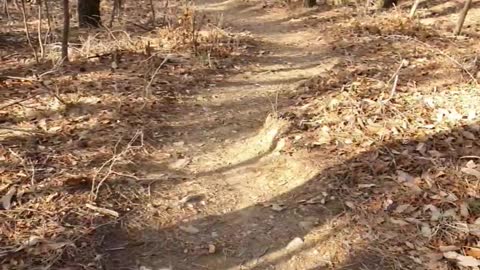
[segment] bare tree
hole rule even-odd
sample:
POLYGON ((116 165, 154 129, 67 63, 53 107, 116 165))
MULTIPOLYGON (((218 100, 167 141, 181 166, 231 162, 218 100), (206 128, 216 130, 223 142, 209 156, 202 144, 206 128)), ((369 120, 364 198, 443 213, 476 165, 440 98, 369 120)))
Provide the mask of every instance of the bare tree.
POLYGON ((68 43, 69 37, 70 19, 69 4, 69 0, 63 0, 64 23, 63 27, 62 44, 62 60, 64 61, 68 61, 68 43))
POLYGON ((456 27, 454 33, 455 35, 459 35, 461 32, 466 16, 471 6, 472 0, 466 0, 466 1, 462 10, 460 14, 460 16, 457 22, 456 27))

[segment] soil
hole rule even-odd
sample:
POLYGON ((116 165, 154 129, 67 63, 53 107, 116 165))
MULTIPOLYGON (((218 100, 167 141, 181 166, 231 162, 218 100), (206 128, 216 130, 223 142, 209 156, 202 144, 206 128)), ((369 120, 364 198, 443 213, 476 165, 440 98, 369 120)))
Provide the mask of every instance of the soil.
MULTIPOLYGON (((138 217, 133 217, 105 238, 105 256, 109 269, 144 267, 143 269, 317 269, 330 268, 344 249, 338 239, 343 237, 338 229, 342 225, 341 214, 344 207, 328 194, 328 184, 315 178, 323 168, 334 165, 336 161, 329 151, 317 152, 313 155, 303 151, 287 154, 288 142, 281 138, 290 127, 289 121, 278 117, 283 108, 291 104, 288 97, 297 94, 303 81, 327 71, 337 63, 338 59, 329 49, 328 38, 318 34, 318 29, 305 28, 300 18, 306 18, 305 13, 318 14, 325 11, 318 8, 293 12, 282 9, 265 9, 263 2, 233 1, 207 1, 196 3, 197 10, 212 17, 222 16, 233 32, 250 33, 258 43, 259 58, 251 59, 247 68, 217 84, 202 90, 192 99, 184 101, 181 111, 169 117, 173 127, 167 140, 171 140, 171 146, 158 151, 157 158, 141 165, 147 178, 158 180, 151 187, 151 204, 138 217)), ((350 269, 358 269, 355 263, 350 269)))

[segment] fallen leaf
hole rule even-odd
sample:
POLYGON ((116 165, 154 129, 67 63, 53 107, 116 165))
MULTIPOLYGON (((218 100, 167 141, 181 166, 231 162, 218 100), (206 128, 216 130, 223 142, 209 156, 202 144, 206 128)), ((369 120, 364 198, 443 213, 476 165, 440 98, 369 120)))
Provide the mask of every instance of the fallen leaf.
POLYGON ((191 160, 187 158, 182 158, 184 159, 179 159, 171 164, 170 167, 174 169, 181 169, 185 167, 189 164, 191 160))
POLYGON ((471 256, 477 259, 480 259, 480 248, 469 248, 468 250, 467 248, 466 254, 469 256, 471 256))
POLYGON ((427 224, 423 224, 421 228, 422 237, 423 236, 427 238, 430 238, 432 235, 432 231, 429 225, 427 224))
POLYGON ((466 218, 470 216, 469 215, 468 203, 464 202, 463 201, 460 205, 460 212, 461 216, 466 218))
POLYGON ((406 182, 413 182, 415 178, 409 174, 403 171, 399 170, 397 170, 397 181, 401 183, 406 182))
POLYGON ((475 162, 472 160, 471 160, 467 162, 465 166, 468 168, 471 168, 472 169, 476 167, 477 166, 475 162))
POLYGON ((458 253, 453 251, 448 251, 443 253, 443 257, 445 257, 446 259, 455 260, 458 256, 462 256, 458 253))
POLYGON ((424 210, 430 210, 431 212, 431 221, 438 221, 439 219, 442 215, 438 208, 435 206, 431 204, 424 206, 424 210))
POLYGON ((216 248, 215 245, 211 244, 209 244, 208 247, 209 253, 212 254, 216 252, 216 248))
POLYGON ((177 147, 180 147, 185 145, 185 142, 183 141, 177 141, 179 142, 174 142, 173 145, 177 147))
POLYGON ((476 267, 480 266, 480 261, 475 258, 471 256, 465 256, 461 255, 456 258, 458 264, 465 267, 476 267))
POLYGON ((11 206, 12 199, 16 192, 16 188, 17 187, 13 186, 8 191, 1 199, 2 204, 3 208, 3 209, 8 210, 12 207, 11 206))
POLYGON ((476 138, 476 136, 471 132, 464 130, 462 133, 462 135, 466 138, 470 140, 475 140, 476 138))
POLYGON ((462 172, 466 174, 474 176, 478 179, 480 179, 480 172, 476 170, 471 168, 465 167, 466 168, 462 168, 461 171, 462 172))
POLYGON ((401 219, 390 218, 390 222, 397 225, 404 226, 409 224, 409 223, 401 219))
POLYGON ((351 209, 355 209, 355 206, 353 202, 347 201, 346 200, 345 205, 351 209))
POLYGON ((399 214, 404 212, 412 205, 408 204, 401 204, 403 205, 399 205, 394 211, 394 212, 399 214))

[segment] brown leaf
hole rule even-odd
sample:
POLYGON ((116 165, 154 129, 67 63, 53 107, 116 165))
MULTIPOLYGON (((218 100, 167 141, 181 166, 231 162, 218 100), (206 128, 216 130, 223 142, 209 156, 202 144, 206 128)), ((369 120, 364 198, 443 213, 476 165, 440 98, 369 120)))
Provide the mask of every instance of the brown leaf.
POLYGON ((466 218, 470 216, 469 215, 468 203, 464 202, 463 201, 460 205, 460 212, 461 216, 466 218))
POLYGON ((475 258, 471 256, 463 256, 461 255, 456 258, 458 264, 465 267, 476 267, 480 266, 480 261, 475 258))
POLYGON ((466 168, 462 168, 461 171, 462 172, 466 174, 474 176, 478 179, 480 179, 480 172, 476 170, 471 168, 465 167, 466 168))
POLYGON ((480 248, 469 248, 468 250, 467 248, 466 254, 469 256, 473 257, 477 259, 480 259, 480 248))
POLYGON ((1 199, 1 204, 2 202, 3 209, 8 210, 11 208, 11 202, 13 197, 16 193, 16 188, 17 187, 13 186, 8 191, 1 199))

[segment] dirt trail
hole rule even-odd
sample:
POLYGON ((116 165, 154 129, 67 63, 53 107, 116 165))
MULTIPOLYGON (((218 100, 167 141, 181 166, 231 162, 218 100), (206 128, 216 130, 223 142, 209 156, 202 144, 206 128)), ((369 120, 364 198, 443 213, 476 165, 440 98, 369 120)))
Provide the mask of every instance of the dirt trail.
MULTIPOLYGON (((115 234, 106 239, 111 251, 109 257, 115 266, 124 265, 126 260, 149 269, 232 269, 307 269, 329 265, 335 253, 335 238, 330 237, 333 219, 342 209, 335 201, 324 205, 317 203, 300 205, 299 201, 320 200, 322 187, 310 187, 305 184, 335 160, 328 156, 312 158, 302 153, 290 156, 280 152, 286 141, 279 140, 291 124, 271 116, 279 109, 289 104, 288 95, 294 93, 303 80, 326 71, 336 63, 337 59, 329 55, 327 49, 328 40, 319 37, 318 33, 305 27, 295 16, 295 12, 262 9, 263 2, 234 0, 196 3, 198 10, 213 16, 223 16, 225 22, 234 32, 249 31, 259 43, 261 55, 239 74, 226 78, 223 82, 202 90, 192 99, 183 101, 182 109, 169 116, 172 120, 170 134, 175 140, 165 139, 171 146, 160 150, 155 159, 144 166, 146 177, 163 180, 152 186, 152 203, 146 214, 128 223, 128 240, 124 234, 115 234), (126 241, 130 244, 134 238, 142 245, 118 249, 126 241)), ((322 11, 315 9, 310 13, 315 14, 322 11)))

